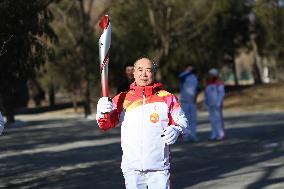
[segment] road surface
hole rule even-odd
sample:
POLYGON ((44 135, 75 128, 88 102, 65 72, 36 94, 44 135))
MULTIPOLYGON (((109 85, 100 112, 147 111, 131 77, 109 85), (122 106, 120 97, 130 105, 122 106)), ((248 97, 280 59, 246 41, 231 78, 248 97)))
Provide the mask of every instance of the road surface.
MULTIPOLYGON (((6 128, 4 134, 0 138, 0 188, 69 189, 124 189, 124 182, 120 168, 121 155, 120 142, 120 129, 116 128, 109 132, 100 132, 94 120, 88 120, 77 114, 44 114, 20 115, 15 118, 23 122, 18 126, 13 126, 6 128)), ((197 143, 185 143, 179 140, 172 148, 173 175, 173 189, 278 189, 284 189, 284 112, 254 112, 249 113, 225 112, 225 125, 227 133, 227 140, 219 142, 212 142, 207 140, 210 130, 207 112, 200 112, 198 116, 198 131, 201 141, 197 143)))

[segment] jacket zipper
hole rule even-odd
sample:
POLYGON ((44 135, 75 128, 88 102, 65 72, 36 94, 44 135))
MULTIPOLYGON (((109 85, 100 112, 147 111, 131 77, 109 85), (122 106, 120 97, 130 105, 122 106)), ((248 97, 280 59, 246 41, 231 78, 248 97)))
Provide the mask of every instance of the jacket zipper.
POLYGON ((143 104, 142 108, 143 106, 142 111, 142 132, 141 130, 142 134, 142 170, 143 172, 145 167, 144 164, 144 134, 143 130, 144 124, 143 123, 144 111, 145 99, 146 101, 145 92, 145 87, 143 90, 143 104))

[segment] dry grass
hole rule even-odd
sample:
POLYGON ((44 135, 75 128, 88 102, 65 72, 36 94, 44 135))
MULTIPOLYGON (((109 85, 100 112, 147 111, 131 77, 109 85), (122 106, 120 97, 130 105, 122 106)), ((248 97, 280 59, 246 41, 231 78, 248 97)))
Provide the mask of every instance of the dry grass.
MULTIPOLYGON (((284 84, 266 84, 264 85, 260 85, 248 87, 244 89, 238 91, 234 90, 234 92, 226 91, 226 95, 224 103, 224 110, 237 111, 263 111, 261 110, 270 111, 284 111, 284 84)), ((84 112, 83 108, 79 107, 76 113, 73 108, 69 108, 55 111, 47 112, 44 114, 53 115, 58 115, 79 114, 83 114, 84 112)), ((203 93, 200 93, 197 100, 198 102, 198 107, 201 108, 203 97, 203 93)), ((93 113, 95 113, 96 109, 92 109, 93 113)), ((178 96, 180 94, 175 94, 178 96)))
POLYGON ((249 88, 240 91, 236 91, 227 93, 224 104, 224 109, 231 110, 255 111, 260 111, 264 110, 269 111, 269 110, 274 111, 283 111, 284 109, 284 84, 280 83, 282 84, 269 84, 253 86, 249 88))

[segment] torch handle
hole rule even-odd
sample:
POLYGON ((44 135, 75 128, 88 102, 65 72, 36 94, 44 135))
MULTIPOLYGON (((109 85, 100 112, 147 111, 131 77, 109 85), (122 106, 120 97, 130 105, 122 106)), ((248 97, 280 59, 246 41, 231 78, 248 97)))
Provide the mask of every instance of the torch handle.
POLYGON ((108 97, 109 95, 108 79, 108 66, 106 65, 101 71, 101 82, 102 90, 101 88, 102 92, 102 96, 104 97, 108 97))

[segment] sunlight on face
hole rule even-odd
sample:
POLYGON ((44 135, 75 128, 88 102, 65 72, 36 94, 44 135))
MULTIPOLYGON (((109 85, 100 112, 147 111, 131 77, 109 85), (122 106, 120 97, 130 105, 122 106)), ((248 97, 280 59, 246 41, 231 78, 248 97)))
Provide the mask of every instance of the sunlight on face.
POLYGON ((146 86, 153 84, 154 80, 154 68, 152 63, 149 59, 145 58, 141 58, 143 59, 139 59, 135 64, 134 69, 134 76, 136 84, 141 87, 146 86))

